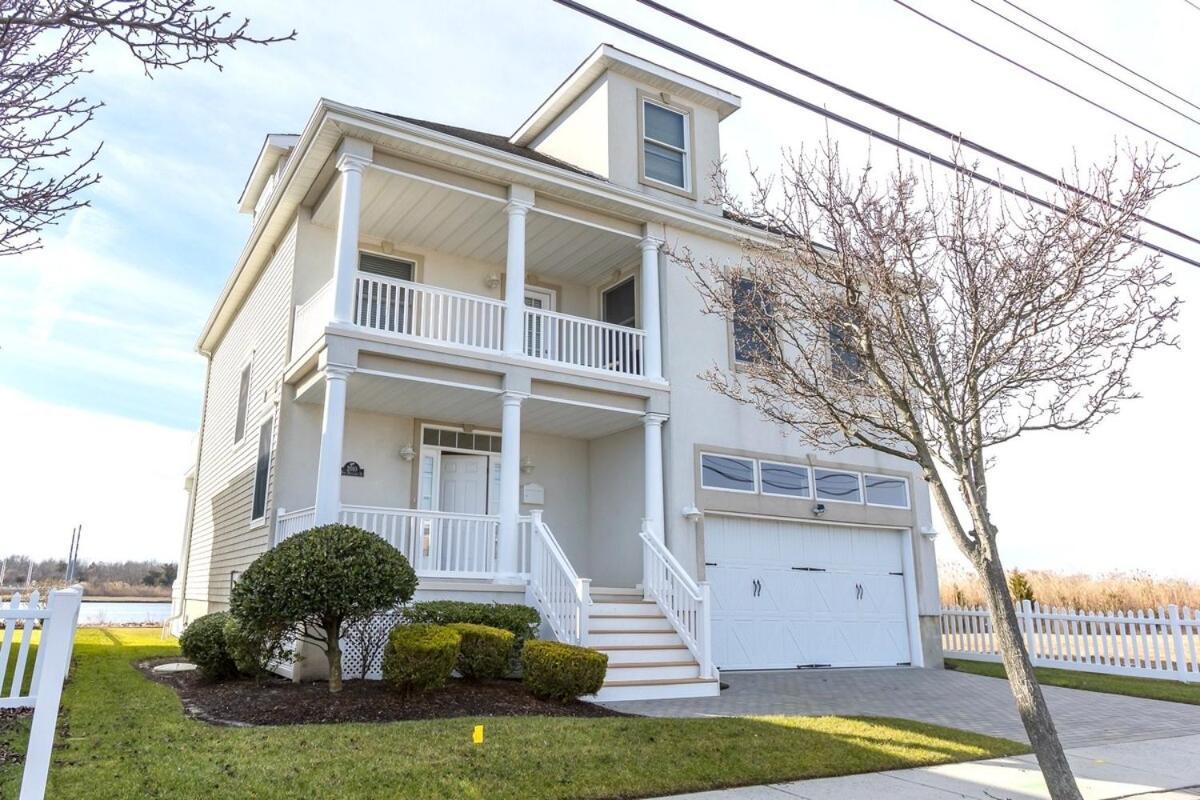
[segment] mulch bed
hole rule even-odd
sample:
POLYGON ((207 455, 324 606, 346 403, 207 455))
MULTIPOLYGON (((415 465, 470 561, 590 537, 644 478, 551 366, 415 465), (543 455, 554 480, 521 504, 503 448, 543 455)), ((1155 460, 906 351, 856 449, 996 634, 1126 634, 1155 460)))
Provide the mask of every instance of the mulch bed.
POLYGON ((393 690, 384 681, 346 680, 339 694, 330 694, 326 682, 296 683, 273 675, 260 681, 245 679, 216 683, 206 681, 197 671, 168 674, 152 673, 152 666, 180 659, 172 658, 144 661, 136 665, 148 678, 172 687, 179 694, 189 716, 219 725, 280 725, 359 722, 382 722, 463 717, 532 716, 608 717, 625 715, 580 700, 564 704, 539 700, 528 693, 518 680, 472 682, 453 680, 444 688, 405 696, 393 690))

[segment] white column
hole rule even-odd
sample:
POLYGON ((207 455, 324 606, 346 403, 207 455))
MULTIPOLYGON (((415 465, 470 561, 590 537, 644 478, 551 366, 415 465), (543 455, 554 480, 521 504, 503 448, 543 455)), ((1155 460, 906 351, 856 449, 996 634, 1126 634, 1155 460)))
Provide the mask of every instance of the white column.
POLYGON ((644 362, 645 376, 652 379, 662 379, 662 362, 659 273, 659 250, 663 242, 658 238, 647 236, 639 244, 642 253, 641 266, 641 320, 645 335, 645 345, 644 362))
POLYGON ((335 165, 342 174, 333 278, 334 282, 334 298, 333 321, 338 324, 350 324, 353 320, 353 302, 358 262, 358 248, 363 170, 370 161, 370 146, 366 145, 366 155, 362 151, 362 147, 349 148, 351 142, 347 142, 335 165))
POLYGON ((518 520, 520 505, 520 461, 521 405, 525 395, 517 392, 507 391, 502 394, 501 454, 499 512, 499 546, 498 571, 503 575, 516 575, 519 570, 519 552, 518 520))
POLYGON ((644 432, 644 495, 645 499, 644 518, 648 521, 655 537, 665 542, 664 487, 663 467, 662 426, 667 417, 663 414, 648 413, 643 416, 644 432))
POLYGON ((513 186, 510 190, 510 199, 505 208, 507 215, 507 251, 506 256, 504 349, 507 354, 518 355, 523 354, 524 326, 524 317, 526 225, 526 216, 529 209, 533 207, 533 191, 525 187, 513 186))
POLYGON ((347 383, 351 368, 338 365, 327 365, 325 369, 325 392, 315 500, 315 524, 322 525, 336 522, 340 511, 341 465, 342 465, 347 383))

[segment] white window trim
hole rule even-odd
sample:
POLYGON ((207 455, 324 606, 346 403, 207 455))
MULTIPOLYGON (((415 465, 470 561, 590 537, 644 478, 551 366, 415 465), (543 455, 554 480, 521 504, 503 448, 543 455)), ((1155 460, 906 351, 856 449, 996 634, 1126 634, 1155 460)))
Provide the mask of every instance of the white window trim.
MULTIPOLYGON (((426 510, 437 510, 440 503, 441 466, 441 457, 443 453, 471 455, 482 455, 487 457, 488 491, 488 516, 494 516, 490 510, 492 503, 492 491, 491 487, 493 470, 500 460, 501 454, 486 450, 475 450, 437 444, 424 444, 425 431, 429 429, 465 432, 461 426, 442 424, 421 423, 419 427, 418 440, 421 444, 414 468, 417 472, 417 493, 415 505, 420 506, 420 465, 427 456, 433 457, 433 473, 431 479, 430 498, 431 508, 426 510)), ((476 428, 473 433, 501 437, 500 431, 487 428, 476 428)))
POLYGON ((670 106, 643 95, 639 112, 641 119, 641 179, 646 183, 677 192, 692 193, 691 158, 692 145, 690 132, 691 120, 691 112, 670 106), (645 151, 647 142, 681 154, 684 185, 680 186, 651 177, 647 173, 645 162, 645 151), (664 110, 678 115, 682 118, 683 136, 683 148, 655 139, 646 133, 645 112, 646 104, 652 104, 664 110))
POLYGON ((355 271, 357 275, 371 276, 375 278, 383 278, 389 280, 396 280, 376 273, 365 272, 359 268, 361 261, 361 256, 365 254, 392 261, 407 263, 412 266, 409 282, 414 283, 420 283, 419 274, 421 263, 420 259, 413 255, 392 252, 386 254, 381 248, 367 245, 360 245, 358 249, 359 258, 355 262, 355 271))
POLYGON ((243 363, 237 374, 238 381, 235 396, 234 446, 243 446, 247 438, 247 434, 251 417, 251 403, 254 374, 253 370, 254 358, 253 349, 243 363), (240 408, 242 374, 246 374, 246 403, 244 409, 240 408), (238 413, 241 413, 241 436, 237 437, 238 425, 238 413))
POLYGON ((830 502, 843 504, 860 506, 864 505, 865 495, 865 488, 863 482, 862 473, 852 470, 829 467, 815 466, 813 469, 813 495, 815 500, 819 502, 830 502), (833 473, 851 475, 855 476, 857 480, 860 498, 859 500, 847 500, 832 498, 827 498, 819 496, 816 474, 817 470, 833 473))
POLYGON ((812 500, 815 496, 815 483, 812 468, 807 465, 763 459, 759 459, 758 464, 758 482, 761 494, 765 496, 779 497, 796 500, 812 500), (764 465, 779 466, 802 469, 807 473, 809 490, 808 495, 800 495, 769 491, 762 479, 761 470, 764 465))
POLYGON ((709 491, 718 491, 745 494, 759 494, 758 459, 725 453, 701 451, 700 456, 700 484, 702 489, 709 491), (709 486, 704 483, 704 473, 703 460, 706 455, 716 458, 735 459, 741 461, 748 461, 751 465, 751 474, 753 485, 753 489, 737 489, 709 486))
POLYGON ((890 475, 878 473, 863 473, 861 481, 863 498, 864 502, 867 506, 905 510, 911 510, 911 506, 910 483, 908 478, 896 475, 890 475), (897 505, 882 503, 874 503, 870 502, 867 491, 866 479, 870 477, 881 478, 889 480, 898 480, 903 482, 905 488, 904 492, 905 500, 905 505, 897 505))

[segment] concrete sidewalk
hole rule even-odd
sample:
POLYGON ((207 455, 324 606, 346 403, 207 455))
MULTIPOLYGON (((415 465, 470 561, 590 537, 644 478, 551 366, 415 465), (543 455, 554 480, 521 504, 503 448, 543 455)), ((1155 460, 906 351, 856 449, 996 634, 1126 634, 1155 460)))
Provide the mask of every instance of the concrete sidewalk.
MULTIPOLYGON (((672 800, 916 800, 1044 800, 1049 797, 1032 755, 967 763, 674 796, 672 800)), ((1200 734, 1068 749, 1068 756, 1086 800, 1114 800, 1118 798, 1152 798, 1156 800, 1193 800, 1200 797, 1200 734)))

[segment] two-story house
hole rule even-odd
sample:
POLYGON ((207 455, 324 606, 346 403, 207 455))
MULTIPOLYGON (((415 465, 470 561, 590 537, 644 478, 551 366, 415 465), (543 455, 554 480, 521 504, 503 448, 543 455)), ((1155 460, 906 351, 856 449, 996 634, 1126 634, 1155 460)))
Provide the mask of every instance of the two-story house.
POLYGON ((422 578, 417 597, 532 603, 544 614, 546 635, 603 650, 611 657, 603 698, 715 695, 717 670, 940 664, 936 570, 928 493, 910 464, 866 451, 812 452, 755 413, 715 393, 697 375, 754 356, 739 328, 703 312, 699 294, 666 251, 680 248, 733 263, 745 237, 767 235, 729 220, 708 198, 711 174, 720 157, 720 123, 742 104, 734 94, 606 45, 591 54, 509 138, 321 100, 300 135, 269 135, 245 186, 239 208, 254 217, 251 234, 198 342, 208 366, 201 435, 177 594, 179 622, 225 607, 241 570, 273 544, 314 525, 341 520, 373 531, 405 553, 422 578))

